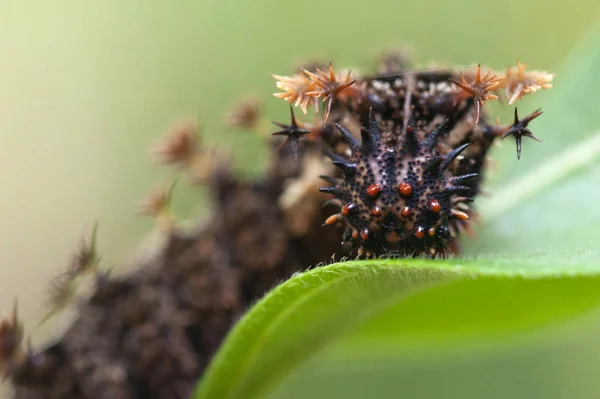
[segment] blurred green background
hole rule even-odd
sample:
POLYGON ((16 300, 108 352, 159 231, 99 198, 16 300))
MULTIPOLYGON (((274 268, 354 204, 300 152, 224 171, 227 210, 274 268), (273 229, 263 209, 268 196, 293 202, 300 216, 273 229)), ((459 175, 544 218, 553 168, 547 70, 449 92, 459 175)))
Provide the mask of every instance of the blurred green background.
MULTIPOLYGON (((259 170, 261 146, 256 138, 243 132, 226 132, 222 125, 222 115, 237 99, 254 94, 264 100, 271 118, 284 118, 288 108, 270 95, 275 89, 271 73, 289 74, 298 61, 317 56, 341 66, 355 66, 365 71, 374 65, 374 58, 383 49, 403 44, 413 45, 417 60, 457 64, 483 63, 500 69, 521 59, 533 68, 560 71, 561 64, 599 20, 600 3, 590 0, 576 0, 561 4, 538 0, 493 2, 479 1, 304 1, 300 2, 268 0, 227 2, 110 0, 90 2, 62 0, 3 0, 0 4, 0 180, 3 184, 0 211, 0 303, 6 310, 17 296, 27 331, 38 345, 63 328, 67 313, 40 328, 35 327, 47 309, 44 302, 48 280, 66 265, 68 256, 95 221, 99 221, 99 245, 104 265, 127 269, 123 263, 151 227, 151 222, 134 216, 135 204, 169 173, 150 162, 147 148, 179 116, 200 116, 208 142, 235 151, 238 163, 259 170)), ((593 354, 574 341, 568 350, 553 351, 546 357, 534 354, 522 361, 495 360, 488 372, 508 379, 518 365, 536 369, 537 376, 522 379, 524 398, 530 398, 536 384, 552 379, 549 392, 573 392, 571 369, 584 370, 583 362, 593 354), (544 367, 553 367, 554 373, 543 374, 544 367)), ((175 208, 182 218, 207 212, 201 191, 180 186, 175 192, 175 208)), ((458 367, 453 384, 470 383, 464 378, 481 367, 458 367)), ((528 110, 549 95, 549 91, 523 103, 528 110)), ((427 397, 436 397, 435 386, 427 386, 427 397)), ((418 393, 420 387, 415 383, 406 385, 418 393)), ((438 397, 451 397, 450 393, 437 393, 438 397)))

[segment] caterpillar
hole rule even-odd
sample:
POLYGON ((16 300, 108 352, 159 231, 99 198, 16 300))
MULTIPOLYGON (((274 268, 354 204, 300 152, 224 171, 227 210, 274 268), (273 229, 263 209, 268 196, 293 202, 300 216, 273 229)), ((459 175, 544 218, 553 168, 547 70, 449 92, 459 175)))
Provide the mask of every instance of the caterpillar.
MULTIPOLYGON (((397 52, 383 59, 376 74, 367 76, 318 64, 305 66, 291 76, 274 75, 279 92, 274 95, 290 103, 290 122, 274 122, 278 129, 269 140, 269 162, 261 178, 253 180, 239 176, 227 158, 203 145, 195 123, 176 124, 159 142, 154 151, 159 162, 176 168, 191 184, 206 185, 213 201, 211 215, 191 229, 178 224, 169 207, 174 185, 159 188, 139 207, 142 214, 155 218, 159 240, 152 243, 152 251, 137 256, 138 269, 122 276, 112 275, 100 261, 94 236, 84 239, 63 273, 51 284, 50 315, 69 306, 77 306, 77 316, 64 333, 42 348, 24 344, 25 332, 16 305, 10 315, 0 320, 0 369, 12 386, 14 399, 108 398, 112 399, 155 398, 187 398, 229 329, 250 304, 278 282, 299 271, 343 257, 412 256, 442 257, 459 252, 457 239, 476 214, 470 202, 481 192, 487 153, 495 140, 514 136, 520 159, 522 137, 536 138, 527 125, 542 113, 538 110, 521 119, 515 107, 515 120, 508 124, 491 124, 484 104, 503 96, 510 106, 525 95, 551 87, 552 73, 527 70, 522 63, 501 72, 480 68, 408 71, 397 52), (82 278, 92 278, 93 291, 85 298, 75 289, 82 278), (300 121, 293 111, 296 107, 306 114, 309 108, 316 110, 313 122, 300 121)), ((255 101, 246 101, 229 114, 226 121, 239 129, 261 128, 261 106, 255 101)))

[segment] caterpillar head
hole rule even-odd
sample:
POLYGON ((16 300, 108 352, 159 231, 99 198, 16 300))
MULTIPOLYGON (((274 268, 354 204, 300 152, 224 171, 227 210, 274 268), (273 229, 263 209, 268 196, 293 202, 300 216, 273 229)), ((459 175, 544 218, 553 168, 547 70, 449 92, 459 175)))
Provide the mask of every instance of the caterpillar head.
POLYGON ((454 176, 450 168, 454 160, 469 146, 468 142, 445 154, 441 154, 435 147, 439 136, 446 131, 447 121, 442 122, 431 133, 417 132, 413 126, 406 126, 402 138, 397 145, 388 146, 381 139, 382 133, 372 111, 367 125, 361 128, 361 142, 342 126, 336 123, 337 128, 348 143, 351 153, 348 159, 332 152, 326 153, 342 172, 342 178, 321 177, 333 185, 320 190, 332 194, 342 202, 341 211, 327 219, 326 224, 342 222, 347 225, 346 237, 359 245, 359 253, 375 254, 400 252, 403 256, 427 253, 431 255, 444 254, 453 229, 467 220, 469 215, 455 207, 469 201, 472 188, 465 183, 479 174, 454 176), (418 136, 426 137, 419 141, 418 136))

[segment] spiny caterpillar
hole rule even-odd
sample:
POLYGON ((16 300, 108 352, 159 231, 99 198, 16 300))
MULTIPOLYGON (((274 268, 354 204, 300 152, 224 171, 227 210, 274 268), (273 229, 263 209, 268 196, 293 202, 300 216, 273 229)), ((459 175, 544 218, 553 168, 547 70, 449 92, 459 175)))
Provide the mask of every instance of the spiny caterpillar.
POLYGON ((309 103, 318 111, 318 98, 326 102, 322 128, 314 132, 299 125, 292 112, 292 122, 287 128, 288 141, 293 140, 294 153, 301 136, 320 141, 326 154, 341 173, 321 177, 331 185, 319 190, 334 196, 340 211, 327 219, 324 224, 346 224, 344 239, 354 242, 359 255, 396 254, 402 256, 445 256, 449 245, 456 249, 455 239, 460 231, 470 228, 466 222, 475 214, 469 204, 480 191, 485 158, 492 143, 498 137, 514 136, 517 143, 517 158, 521 156, 521 138, 525 136, 538 140, 526 126, 541 113, 540 109, 520 120, 515 107, 515 120, 511 125, 491 126, 483 109, 487 101, 498 99, 498 94, 504 94, 511 104, 525 95, 543 88, 550 88, 553 75, 538 71, 529 71, 519 62, 516 68, 509 67, 504 74, 489 70, 482 76, 481 67, 463 72, 443 70, 392 73, 371 77, 353 77, 350 71, 336 74, 330 63, 328 74, 317 67, 313 72, 305 69, 291 77, 274 75, 281 92, 273 95, 299 107, 306 113, 309 103))
POLYGON ((227 332, 248 306, 274 285, 294 273, 347 256, 420 256, 439 257, 458 251, 456 238, 475 214, 469 204, 480 191, 486 153, 496 138, 515 137, 520 158, 522 136, 535 138, 527 126, 541 111, 520 118, 515 107, 513 124, 491 125, 484 107, 487 102, 503 96, 511 104, 530 93, 551 87, 552 74, 527 70, 521 63, 500 73, 481 68, 405 71, 403 54, 393 53, 383 59, 376 75, 363 77, 347 70, 336 73, 332 66, 307 66, 291 77, 274 75, 281 92, 274 95, 291 104, 291 122, 276 122, 277 132, 266 127, 260 100, 248 99, 227 115, 226 124, 236 129, 261 130, 271 139, 268 165, 260 179, 251 181, 233 170, 228 158, 205 147, 196 124, 188 121, 174 125, 153 150, 158 162, 172 167, 191 184, 207 186, 214 203, 209 217, 191 229, 182 227, 169 207, 175 183, 163 184, 140 205, 139 212, 155 219, 158 236, 150 252, 142 252, 136 261, 138 269, 124 276, 113 276, 100 261, 94 228, 90 238, 82 241, 63 272, 50 283, 49 317, 76 303, 77 317, 61 336, 40 350, 25 344, 25 332, 15 307, 9 316, 0 320, 0 371, 11 381, 16 399, 106 398, 111 399, 187 399, 227 332), (317 111, 312 123, 297 120, 293 106, 317 111), (77 288, 82 278, 92 278, 93 291, 84 298, 77 288), (323 113, 318 112, 322 101, 326 105, 323 113))

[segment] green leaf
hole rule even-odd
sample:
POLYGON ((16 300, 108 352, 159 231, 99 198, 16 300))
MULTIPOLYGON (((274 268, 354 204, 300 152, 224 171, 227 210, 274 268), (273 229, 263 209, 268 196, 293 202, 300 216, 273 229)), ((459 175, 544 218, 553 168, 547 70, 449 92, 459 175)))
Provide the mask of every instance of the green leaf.
MULTIPOLYGON (((489 183, 494 196, 477 204, 484 221, 477 241, 465 243, 465 258, 442 261, 406 260, 338 263, 296 275, 270 292, 249 311, 230 333, 199 385, 195 398, 399 397, 447 397, 444 386, 437 386, 438 381, 445 381, 447 387, 461 387, 460 398, 563 397, 555 382, 570 376, 579 383, 582 374, 597 387, 596 376, 564 369, 560 359, 526 352, 563 343, 595 319, 581 317, 595 312, 600 306, 600 259, 596 243, 600 241, 600 207, 597 203, 600 194, 600 114, 591 105, 600 85, 600 56, 597 51, 600 35, 595 35, 593 40, 577 52, 582 55, 559 75, 552 101, 544 107, 545 115, 531 127, 545 142, 525 146, 522 161, 518 164, 511 142, 497 155, 503 168, 489 183), (476 383, 489 380, 490 371, 516 380, 520 374, 509 360, 499 367, 499 353, 509 359, 519 359, 554 377, 541 386, 522 389, 509 382, 495 385, 493 392, 476 383), (448 374, 457 381, 445 380, 448 374)), ((580 348, 578 360, 600 351, 596 338, 580 348)), ((568 397, 577 397, 576 392, 589 394, 583 384, 571 383, 568 397)), ((593 358, 593 369, 597 369, 600 359, 593 358)))
POLYGON ((317 269, 295 276, 275 289, 253 307, 232 332, 206 374, 195 398, 229 398, 262 397, 275 388, 284 375, 297 369, 303 362, 327 348, 327 362, 360 364, 365 357, 403 358, 452 348, 500 339, 539 327, 558 323, 600 305, 600 273, 597 264, 581 262, 569 270, 562 266, 570 264, 567 258, 530 257, 515 268, 514 260, 455 260, 443 262, 416 260, 341 263, 317 269))

